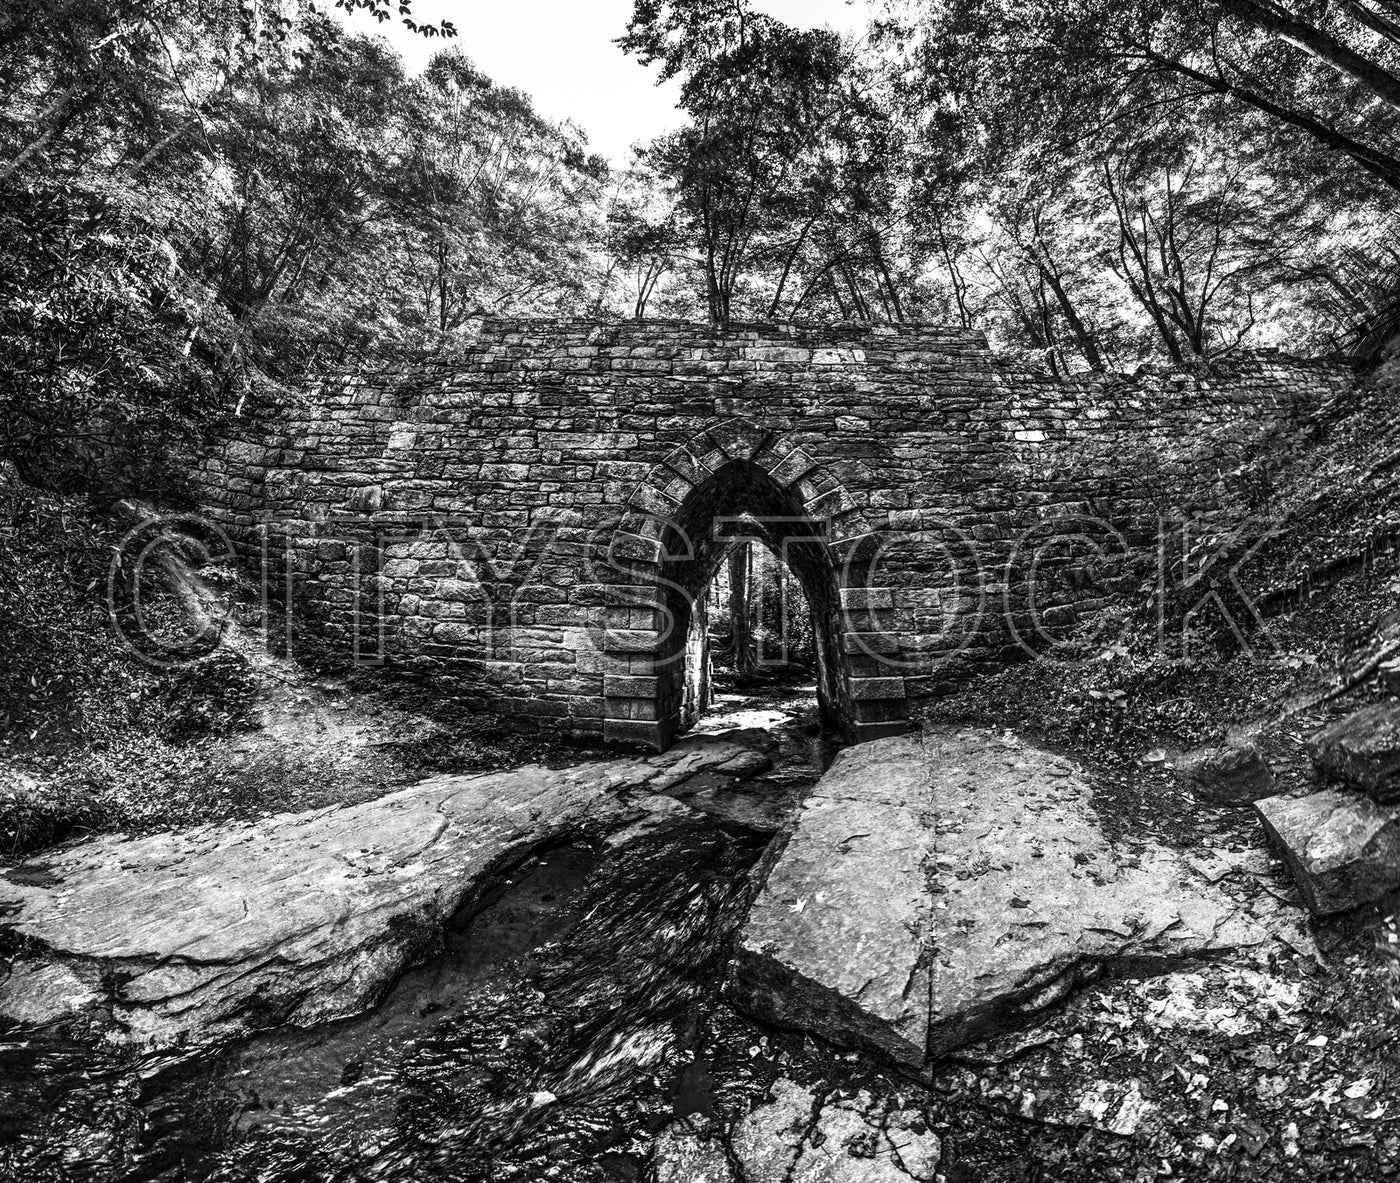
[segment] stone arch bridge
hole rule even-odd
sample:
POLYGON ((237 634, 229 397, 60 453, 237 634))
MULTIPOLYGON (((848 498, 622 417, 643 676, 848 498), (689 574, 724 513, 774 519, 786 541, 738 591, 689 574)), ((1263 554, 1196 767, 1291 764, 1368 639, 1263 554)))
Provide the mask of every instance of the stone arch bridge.
POLYGON ((903 729, 913 699, 937 693, 988 666, 1048 650, 1116 595, 1116 580, 1135 556, 1154 553, 1164 514, 1225 506, 1231 476, 1278 433, 1290 431, 1348 381, 1343 366, 1262 354, 1208 370, 1064 379, 990 352, 981 334, 933 326, 753 325, 722 331, 683 322, 484 321, 472 343, 375 371, 347 373, 297 406, 258 410, 207 460, 198 483, 203 507, 297 619, 348 656, 415 673, 474 708, 600 740, 664 747, 693 720, 704 699, 703 592, 735 539, 758 539, 784 558, 812 608, 822 707, 854 740, 903 729))

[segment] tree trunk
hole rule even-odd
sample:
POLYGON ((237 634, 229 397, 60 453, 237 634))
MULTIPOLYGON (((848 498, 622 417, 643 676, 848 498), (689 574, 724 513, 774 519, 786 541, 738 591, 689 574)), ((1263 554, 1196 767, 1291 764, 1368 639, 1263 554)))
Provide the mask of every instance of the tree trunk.
POLYGON ((1143 59, 1176 73, 1201 85, 1212 92, 1234 98, 1310 135, 1328 149, 1342 153, 1391 188, 1400 190, 1400 159, 1355 140, 1307 114, 1287 108, 1245 87, 1233 84, 1225 79, 1196 69, 1183 62, 1157 52, 1149 46, 1140 46, 1139 50, 1143 59))
POLYGON ((786 664, 789 660, 789 577, 786 562, 779 561, 776 566, 777 584, 777 619, 779 643, 779 659, 786 664))
POLYGON ((1059 271, 1042 248, 1042 255, 1034 260, 1056 299, 1074 338, 1079 351, 1094 372, 1102 372, 1106 368, 1102 353, 1095 339, 1075 307, 1062 281, 1059 271))
POLYGON ((1323 30, 1299 20, 1270 4, 1258 3, 1254 0, 1222 0, 1221 7, 1239 19, 1265 32, 1270 33, 1304 50, 1339 73, 1360 83, 1369 89, 1393 109, 1400 110, 1400 80, 1380 65, 1347 47, 1323 30))
POLYGON ((751 562, 751 543, 741 541, 729 555, 729 610, 733 663, 736 679, 741 682, 753 676, 756 670, 756 661, 749 613, 751 562))

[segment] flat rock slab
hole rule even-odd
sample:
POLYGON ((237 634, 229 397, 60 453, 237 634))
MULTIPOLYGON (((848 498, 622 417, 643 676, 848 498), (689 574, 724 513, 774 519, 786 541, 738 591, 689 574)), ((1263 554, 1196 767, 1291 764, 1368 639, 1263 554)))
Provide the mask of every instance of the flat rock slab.
POLYGON ((1386 701, 1363 707, 1314 735, 1308 742, 1307 749, 1316 767, 1324 773, 1362 789, 1381 802, 1400 801, 1400 701, 1386 701))
POLYGON ((696 775, 750 776, 769 767, 766 754, 720 736, 690 739, 659 756, 602 761, 556 770, 533 766, 502 773, 439 777, 362 804, 272 817, 256 823, 214 825, 132 839, 114 836, 90 840, 0 873, 0 929, 24 951, 0 983, 0 1019, 38 1024, 83 1014, 105 1037, 161 1044, 241 1033, 276 1023, 308 1024, 345 1016, 373 1004, 405 968, 437 946, 445 922, 503 871, 543 844, 619 827, 651 813, 685 809, 661 793, 696 775))
POLYGON ((1270 837, 1280 851, 1313 914, 1324 915, 1346 911, 1372 901, 1400 886, 1400 804, 1382 805, 1363 793, 1346 790, 1328 790, 1300 798, 1274 797, 1255 804, 1270 837))
POLYGON ((741 936, 733 994, 736 1004, 769 1021, 813 1032, 839 1045, 867 1047, 916 1066, 1037 1012, 1111 965, 1122 974, 1156 972, 1189 960, 1272 942, 1263 918, 1216 886, 1179 854, 1148 841, 1128 849, 1104 837, 1085 774, 1075 763, 996 732, 945 729, 875 741, 843 752, 804 803, 796 828, 755 902, 741 936))
POLYGON ((861 1091, 852 1097, 822 1095, 780 1076, 771 1086, 771 1095, 738 1120, 726 1134, 702 1136, 681 1121, 662 1131, 655 1143, 656 1183, 829 1183, 934 1183, 942 1151, 940 1142, 917 1111, 901 1109, 861 1091))
POLYGON ((877 740, 842 752, 805 800, 796 829, 752 908, 739 945, 736 997, 747 1010, 784 1025, 818 1030, 840 1043, 873 1046, 901 1061, 921 1061, 927 1034, 930 983, 927 941, 933 912, 928 880, 931 828, 934 818, 931 772, 917 737, 877 740))

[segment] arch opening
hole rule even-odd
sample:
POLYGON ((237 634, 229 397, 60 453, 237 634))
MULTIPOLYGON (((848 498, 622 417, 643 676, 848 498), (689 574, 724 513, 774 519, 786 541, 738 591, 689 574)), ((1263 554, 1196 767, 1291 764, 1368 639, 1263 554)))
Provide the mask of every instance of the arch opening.
POLYGON ((763 547, 784 564, 808 611, 818 706, 824 723, 851 736, 854 730, 849 661, 842 642, 838 582, 825 522, 813 519, 793 492, 780 486, 769 473, 749 460, 730 460, 693 488, 668 523, 661 540, 662 554, 658 583, 662 621, 660 646, 657 653, 657 719, 663 747, 698 720, 709 700, 710 589, 722 568, 739 547, 763 547))
POLYGON ((792 575, 782 557, 758 540, 737 540, 719 566, 711 585, 705 611, 708 621, 711 678, 716 688, 743 691, 814 682, 816 665, 811 616, 800 584, 792 575))

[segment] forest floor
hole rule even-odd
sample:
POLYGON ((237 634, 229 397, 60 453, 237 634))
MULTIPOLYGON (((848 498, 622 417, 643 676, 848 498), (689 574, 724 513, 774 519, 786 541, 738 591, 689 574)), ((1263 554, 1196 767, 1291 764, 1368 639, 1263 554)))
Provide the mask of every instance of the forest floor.
POLYGON ((0 865, 19 860, 49 844, 106 832, 138 833, 212 822, 235 822, 330 805, 358 803, 442 771, 489 771, 532 763, 565 764, 601 757, 553 735, 522 735, 497 719, 465 716, 411 684, 395 684, 377 670, 334 670, 260 652, 249 636, 234 633, 205 664, 205 677, 137 671, 134 695, 160 700, 190 686, 188 705, 200 713, 202 724, 177 730, 138 727, 94 740, 67 734, 54 739, 13 729, 0 735, 0 865))
POLYGON ((934 1079, 944 1096, 945 1175, 953 1181, 1064 1179, 1370 1179, 1400 1176, 1400 894, 1342 916, 1311 919, 1250 806, 1217 806, 1200 801, 1171 765, 1185 752, 1235 733, 1256 738, 1285 794, 1304 794, 1321 787, 1303 745, 1320 728, 1366 703, 1391 696, 1396 685, 1376 676, 1337 692, 1395 639, 1400 567, 1395 550, 1397 441, 1393 421, 1373 402, 1341 417, 1270 493, 1263 529, 1239 544, 1248 554, 1236 573, 1264 608, 1241 643, 1209 619, 1163 644, 1157 617, 1145 610, 1065 658, 1013 665, 931 705, 927 719, 1006 729, 1079 759, 1093 772, 1098 812, 1109 834, 1150 836, 1298 908, 1312 939, 1307 946, 1275 958, 1264 975, 1223 964, 1197 966, 1145 980, 1101 982, 1029 1029, 956 1057, 934 1079))
MULTIPOLYGON (((1205 804, 1171 765, 1180 754, 1239 730, 1258 737, 1285 794, 1319 788, 1303 745, 1314 730, 1389 691, 1375 680, 1314 706, 1369 651, 1395 607, 1400 565, 1392 552, 1378 552, 1267 621, 1270 637, 1249 651, 1205 644, 1191 660, 1164 658, 1134 624, 1078 662, 1030 662, 1012 666, 928 707, 924 721, 1003 729, 1075 758, 1089 770, 1104 831, 1125 839, 1151 835, 1237 894, 1269 893, 1302 923, 1302 940, 1280 946, 1264 965, 1231 958, 1160 966, 1158 974, 1102 978, 1009 1034, 958 1050, 919 1079, 788 1031, 764 1030, 728 1011, 715 1014, 703 1065, 711 1090, 704 1110, 684 1119, 684 1128, 700 1139, 734 1128, 784 1080, 797 1082, 822 1105, 855 1103, 867 1112, 919 1107, 943 1145, 938 1177, 946 1183, 1141 1180, 1373 1180, 1400 1174, 1400 893, 1343 916, 1312 918, 1252 807, 1205 804)), ((1332 545, 1348 549, 1358 524, 1344 513, 1332 545)))
MULTIPOLYGON (((957 1053, 920 1082, 790 1032, 765 1028, 720 1006, 709 1016, 704 1109, 685 1120, 697 1130, 750 1110, 780 1077, 823 1097, 871 1096, 918 1103, 943 1144, 946 1183, 1030 1183, 1034 1180, 1255 1179, 1380 1179, 1400 1174, 1400 1055, 1395 998, 1398 899, 1342 917, 1308 922, 1312 945, 1281 955, 1264 971, 1223 962, 1174 967, 1160 977, 1100 981, 1021 1031, 957 1053)), ((1394 600, 1395 563, 1381 555, 1374 564, 1315 591, 1299 608, 1270 622, 1277 646, 1250 654, 1209 652, 1188 664, 1136 658, 1110 649, 1077 666, 1026 663, 938 702, 929 719, 1008 729, 1080 759, 1092 772, 1100 818, 1108 833, 1147 834, 1229 874, 1248 857, 1267 862, 1265 838, 1253 810, 1202 804, 1169 765, 1176 755, 1236 727, 1271 721, 1263 740, 1284 791, 1307 791, 1313 779, 1302 745, 1314 728, 1384 691, 1373 684, 1325 705, 1285 717, 1287 706, 1328 685, 1368 621, 1382 618, 1394 600)), ((368 671, 337 677, 282 659, 250 657, 256 686, 241 728, 185 741, 173 761, 163 740, 150 767, 168 770, 118 796, 94 797, 124 828, 148 829, 364 800, 442 770, 578 762, 594 755, 552 742, 493 731, 464 732, 368 671)), ((726 697, 727 716, 710 723, 741 726, 772 714, 779 690, 726 697)), ((1277 861, 1250 889, 1273 891, 1306 914, 1277 861)), ((678 1079, 694 1067, 677 1062, 678 1079)))

